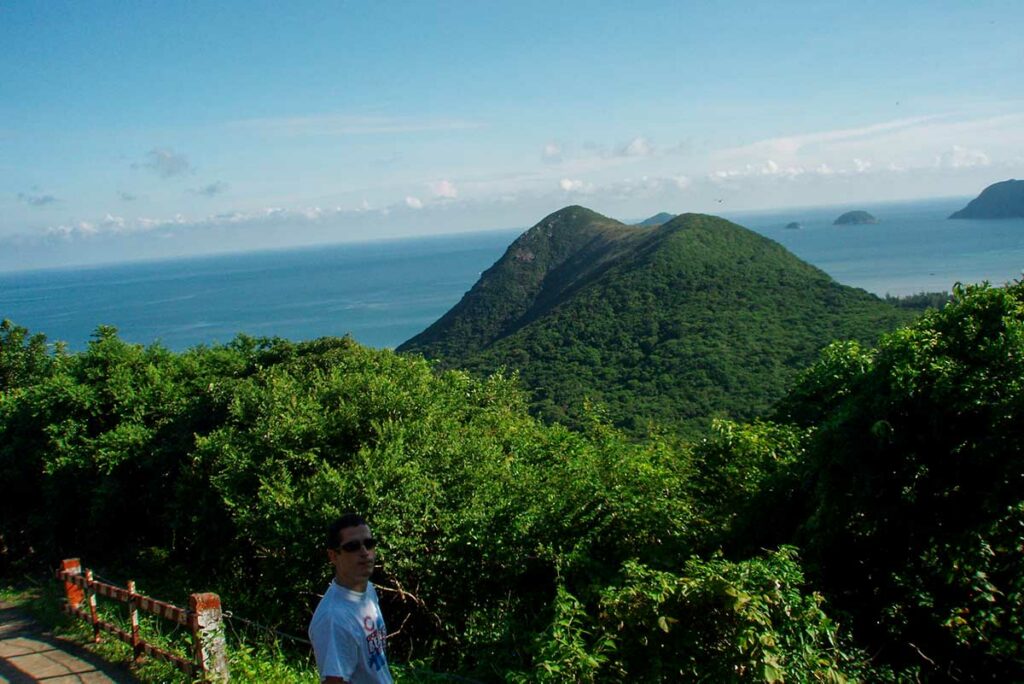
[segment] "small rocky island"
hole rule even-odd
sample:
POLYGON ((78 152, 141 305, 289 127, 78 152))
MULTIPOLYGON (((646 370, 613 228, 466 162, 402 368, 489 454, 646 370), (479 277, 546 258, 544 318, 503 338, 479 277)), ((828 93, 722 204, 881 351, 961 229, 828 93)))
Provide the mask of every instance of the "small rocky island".
POLYGON ((949 219, 993 219, 1016 218, 1024 217, 1024 180, 1011 179, 993 184, 984 189, 978 197, 973 200, 964 208, 950 215, 949 219))
POLYGON ((794 221, 789 223, 784 227, 787 229, 793 229, 793 230, 802 228, 802 224, 794 221))
POLYGON ((851 225, 874 224, 878 224, 879 220, 871 214, 865 211, 859 210, 845 212, 834 221, 833 225, 851 225))

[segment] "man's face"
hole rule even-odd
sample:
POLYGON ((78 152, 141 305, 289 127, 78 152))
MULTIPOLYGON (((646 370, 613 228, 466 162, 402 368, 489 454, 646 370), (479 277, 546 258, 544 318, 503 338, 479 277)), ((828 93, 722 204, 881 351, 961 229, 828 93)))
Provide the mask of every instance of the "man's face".
POLYGON ((339 548, 328 550, 328 557, 335 570, 335 577, 340 584, 355 591, 365 591, 369 579, 374 569, 375 563, 375 551, 366 548, 366 541, 373 539, 368 525, 360 525, 341 529, 339 548))

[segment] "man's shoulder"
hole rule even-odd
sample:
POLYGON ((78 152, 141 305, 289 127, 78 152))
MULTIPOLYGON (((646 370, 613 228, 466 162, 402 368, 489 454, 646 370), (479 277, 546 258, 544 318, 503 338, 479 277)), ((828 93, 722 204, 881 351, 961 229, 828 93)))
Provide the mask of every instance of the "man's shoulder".
POLYGON ((350 606, 329 590, 324 595, 314 612, 309 623, 308 632, 311 640, 315 642, 318 638, 331 639, 336 639, 342 634, 355 633, 357 624, 353 619, 354 614, 350 606))
POLYGON ((327 588, 321 597, 311 619, 311 624, 315 622, 322 621, 329 618, 334 611, 331 609, 337 604, 337 598, 335 595, 333 581, 327 588))

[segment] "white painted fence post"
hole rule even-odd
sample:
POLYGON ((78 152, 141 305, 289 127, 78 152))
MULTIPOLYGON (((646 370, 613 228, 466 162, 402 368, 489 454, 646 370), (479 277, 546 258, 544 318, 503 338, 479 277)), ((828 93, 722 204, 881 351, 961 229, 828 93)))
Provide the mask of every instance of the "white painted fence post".
POLYGON ((229 678, 225 635, 220 598, 214 593, 190 594, 189 601, 196 658, 206 678, 215 682, 227 682, 229 678))

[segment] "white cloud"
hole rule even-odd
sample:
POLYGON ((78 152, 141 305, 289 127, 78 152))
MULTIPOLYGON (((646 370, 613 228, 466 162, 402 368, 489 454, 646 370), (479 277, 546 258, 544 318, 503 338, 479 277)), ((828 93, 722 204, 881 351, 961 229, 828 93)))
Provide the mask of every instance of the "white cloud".
POLYGON ((773 160, 769 159, 763 162, 748 164, 738 168, 713 171, 708 177, 713 181, 718 182, 734 178, 758 176, 763 177, 773 177, 794 178, 808 173, 803 166, 782 166, 773 160))
POLYGON ((423 208, 423 202, 418 198, 411 196, 407 196, 405 199, 405 204, 410 208, 418 210, 423 208))
POLYGON ((625 142, 611 146, 591 141, 585 142, 578 146, 570 147, 558 142, 547 142, 541 152, 541 160, 547 164, 559 164, 561 173, 577 174, 602 171, 625 165, 633 165, 646 158, 655 158, 665 156, 646 137, 638 136, 625 142))
POLYGON ((628 157, 644 157, 653 155, 655 151, 650 142, 645 137, 635 137, 620 149, 620 155, 628 157))
POLYGON ((124 217, 114 216, 108 213, 101 222, 100 225, 101 229, 102 229, 114 232, 118 232, 123 231, 126 225, 124 217))
POLYGON ((628 178, 615 182, 600 186, 594 190, 595 194, 601 197, 609 197, 621 200, 629 199, 658 197, 667 198, 675 197, 679 191, 685 190, 691 187, 692 181, 686 176, 645 176, 636 179, 628 178))
POLYGON ((456 187, 450 180, 442 180, 431 184, 431 190, 434 196, 434 197, 444 199, 455 199, 459 195, 456 187))
POLYGON ((85 238, 98 234, 98 230, 94 224, 84 221, 69 225, 61 225, 48 228, 45 231, 45 235, 64 239, 85 238))
POLYGON ((959 171, 994 166, 1013 167, 1014 153, 1024 149, 1024 112, 985 117, 967 118, 955 115, 925 116, 891 121, 860 127, 765 139, 748 145, 721 150, 711 154, 711 180, 760 175, 771 177, 797 177, 804 168, 808 177, 842 177, 852 175, 880 175, 927 169, 949 171, 959 171), (773 161, 778 169, 770 168, 773 161))
POLYGON ((328 210, 315 206, 291 210, 278 207, 268 207, 246 212, 239 211, 218 213, 194 219, 179 213, 169 218, 140 217, 135 219, 127 219, 107 213, 100 221, 84 221, 50 227, 44 230, 42 235, 66 238, 89 238, 102 236, 127 235, 153 232, 171 228, 204 229, 233 225, 252 225, 282 223, 312 223, 329 216, 356 215, 358 210, 347 211, 340 208, 328 210))
POLYGON ((564 191, 569 192, 580 191, 584 189, 584 184, 581 180, 575 179, 564 178, 559 181, 559 187, 564 191))
POLYGON ((554 142, 549 142, 542 148, 542 160, 548 163, 556 163, 562 161, 563 155, 561 146, 554 142))
POLYGON ((934 165, 941 168, 959 169, 990 165, 991 161, 988 155, 979 150, 968 149, 958 145, 954 145, 951 149, 947 150, 936 156, 934 165))

